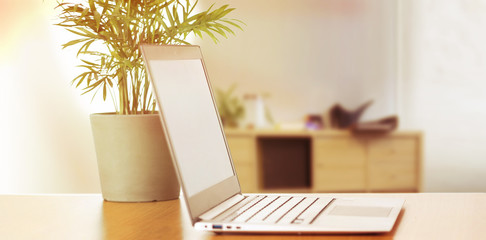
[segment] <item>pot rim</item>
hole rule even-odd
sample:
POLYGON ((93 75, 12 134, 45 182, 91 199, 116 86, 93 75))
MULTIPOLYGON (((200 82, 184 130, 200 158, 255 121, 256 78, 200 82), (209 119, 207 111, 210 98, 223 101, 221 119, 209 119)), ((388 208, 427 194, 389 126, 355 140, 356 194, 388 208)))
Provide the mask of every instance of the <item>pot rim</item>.
POLYGON ((155 113, 149 113, 139 114, 141 113, 133 114, 120 114, 116 112, 110 112, 92 113, 91 112, 90 117, 124 117, 126 118, 135 117, 139 118, 144 117, 148 117, 159 116, 159 112, 157 111, 153 112, 155 113))

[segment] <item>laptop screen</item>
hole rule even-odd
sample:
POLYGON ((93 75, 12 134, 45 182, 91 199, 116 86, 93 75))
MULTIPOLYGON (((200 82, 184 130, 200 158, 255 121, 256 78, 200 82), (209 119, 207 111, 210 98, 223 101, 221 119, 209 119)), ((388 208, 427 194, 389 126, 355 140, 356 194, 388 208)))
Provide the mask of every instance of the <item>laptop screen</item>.
POLYGON ((197 221, 199 215, 227 199, 241 192, 224 134, 213 97, 207 72, 199 46, 159 45, 142 44, 140 48, 157 100, 160 111, 161 120, 173 162, 183 191, 184 201, 189 211, 193 224, 197 221))
POLYGON ((156 87, 159 106, 162 112, 173 149, 174 156, 177 160, 181 176, 183 180, 187 196, 192 196, 234 175, 233 170, 219 122, 218 116, 207 81, 201 59, 185 59, 183 60, 149 60, 152 80, 156 87))

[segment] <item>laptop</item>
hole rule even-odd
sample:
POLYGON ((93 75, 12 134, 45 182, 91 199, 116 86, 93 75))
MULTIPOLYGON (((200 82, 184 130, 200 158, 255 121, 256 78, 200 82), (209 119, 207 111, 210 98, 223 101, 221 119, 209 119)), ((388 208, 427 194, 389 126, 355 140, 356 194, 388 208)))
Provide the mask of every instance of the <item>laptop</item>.
POLYGON ((330 194, 242 194, 215 102, 208 75, 199 46, 142 45, 140 47, 159 107, 160 117, 182 190, 184 204, 187 208, 193 227, 199 230, 216 232, 247 233, 287 233, 291 234, 342 233, 375 233, 391 231, 404 203, 404 199, 386 198, 344 198, 334 197, 330 194))

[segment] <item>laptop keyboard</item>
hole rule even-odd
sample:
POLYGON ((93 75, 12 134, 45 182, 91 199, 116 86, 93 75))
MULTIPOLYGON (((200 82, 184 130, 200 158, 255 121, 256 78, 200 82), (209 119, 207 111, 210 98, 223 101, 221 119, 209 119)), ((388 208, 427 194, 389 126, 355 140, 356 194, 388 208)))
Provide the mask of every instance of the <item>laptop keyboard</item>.
POLYGON ((264 223, 311 224, 324 210, 334 199, 330 198, 304 197, 300 197, 265 195, 258 195, 254 196, 246 196, 240 201, 212 219, 213 221, 222 222, 253 223, 257 224, 264 223))

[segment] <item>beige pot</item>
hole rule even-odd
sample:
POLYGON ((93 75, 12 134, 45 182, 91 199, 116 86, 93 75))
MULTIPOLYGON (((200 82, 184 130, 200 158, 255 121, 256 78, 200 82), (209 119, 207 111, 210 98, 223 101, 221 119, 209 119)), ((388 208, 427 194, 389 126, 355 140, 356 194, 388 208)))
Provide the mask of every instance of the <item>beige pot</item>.
POLYGON ((103 198, 108 201, 125 202, 143 202, 175 199, 179 197, 180 188, 167 145, 164 134, 158 114, 130 115, 122 115, 111 113, 101 113, 90 116, 97 158, 103 198))

